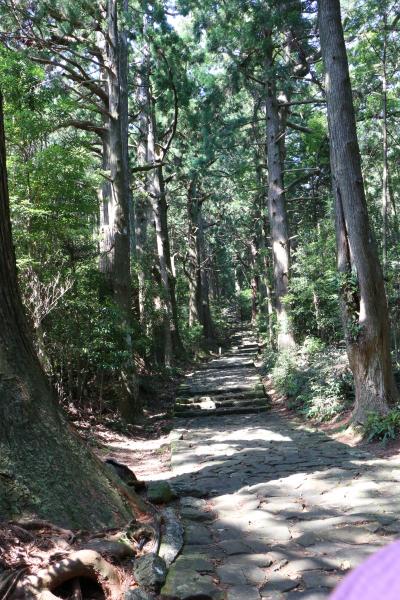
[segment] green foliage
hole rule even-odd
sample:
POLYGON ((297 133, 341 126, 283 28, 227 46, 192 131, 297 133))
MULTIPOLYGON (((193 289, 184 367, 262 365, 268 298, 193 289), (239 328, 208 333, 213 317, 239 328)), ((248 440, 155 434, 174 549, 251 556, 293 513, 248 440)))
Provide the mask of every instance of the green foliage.
POLYGON ((307 229, 301 235, 295 252, 290 285, 290 292, 286 299, 291 308, 291 314, 297 339, 302 339, 306 336, 319 337, 328 343, 334 343, 340 340, 341 332, 341 327, 339 311, 339 284, 335 261, 335 241, 333 225, 330 219, 326 219, 320 223, 316 229, 307 229))
POLYGON ((203 326, 199 323, 191 325, 190 327, 186 320, 181 323, 181 329, 182 341, 185 347, 192 356, 195 356, 200 350, 202 346, 203 340, 203 326))
POLYGON ((237 300, 239 307, 241 318, 244 321, 250 321, 252 314, 252 289, 244 289, 237 293, 237 300))
POLYGON ((286 351, 275 355, 275 362, 271 372, 272 380, 277 391, 288 398, 289 406, 307 417, 322 421, 328 420, 340 413, 347 407, 352 395, 352 387, 350 373, 344 351, 326 347, 322 341, 316 338, 309 337, 297 351, 286 351))
POLYGON ((385 443, 398 437, 400 432, 400 408, 395 408, 385 415, 383 415, 376 413, 370 413, 364 426, 364 433, 368 441, 381 441, 385 443))

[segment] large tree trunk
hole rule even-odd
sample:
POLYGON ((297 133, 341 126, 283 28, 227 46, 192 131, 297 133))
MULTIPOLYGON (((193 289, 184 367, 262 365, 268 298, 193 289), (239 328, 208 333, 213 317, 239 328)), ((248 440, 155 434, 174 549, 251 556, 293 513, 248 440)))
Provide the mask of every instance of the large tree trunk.
POLYGON ((342 275, 342 293, 343 315, 349 360, 354 377, 356 395, 353 419, 363 424, 369 412, 386 413, 390 404, 397 400, 398 394, 394 381, 390 355, 388 310, 381 267, 373 234, 370 224, 365 196, 348 64, 341 20, 339 0, 319 0, 319 20, 322 52, 326 71, 326 87, 333 186, 336 202, 336 221, 339 269, 342 275))
POLYGON ((294 341, 288 308, 284 301, 288 293, 290 262, 290 247, 286 206, 286 200, 284 188, 283 167, 284 136, 285 124, 281 122, 281 116, 278 104, 273 64, 273 48, 271 42, 268 46, 266 61, 267 78, 266 113, 266 140, 268 171, 268 206, 274 269, 275 306, 277 321, 277 344, 280 351, 294 346, 294 341))
POLYGON ((116 0, 107 0, 107 37, 105 46, 106 60, 106 66, 104 73, 106 80, 109 100, 107 110, 109 114, 107 122, 107 131, 104 136, 104 168, 107 181, 104 192, 100 223, 101 233, 100 251, 101 249, 100 269, 104 275, 113 297, 125 319, 129 324, 131 311, 129 204, 130 198, 129 170, 127 166, 127 128, 123 133, 123 125, 127 126, 127 115, 123 114, 126 104, 123 100, 120 59, 126 67, 126 57, 122 58, 126 48, 120 42, 117 23, 118 13, 116 0))
POLYGON ((44 518, 62 526, 87 529, 121 526, 131 518, 130 512, 110 482, 104 469, 71 428, 58 406, 56 400, 33 349, 32 339, 23 310, 18 288, 9 213, 2 108, 0 98, 0 320, 2 325, 0 329, 0 513, 2 518, 19 518, 26 516, 44 518))
POLYGON ((104 72, 108 94, 108 112, 107 129, 103 136, 103 167, 107 180, 103 186, 100 216, 100 270, 104 278, 104 286, 103 293, 114 301, 119 311, 127 359, 118 388, 119 407, 122 417, 128 422, 134 422, 140 410, 138 399, 138 386, 133 366, 133 357, 131 333, 132 329, 132 300, 130 258, 130 175, 128 155, 127 75, 126 71, 128 63, 127 57, 128 47, 125 31, 120 35, 118 29, 118 0, 107 0, 107 33, 105 45, 106 65, 104 72))

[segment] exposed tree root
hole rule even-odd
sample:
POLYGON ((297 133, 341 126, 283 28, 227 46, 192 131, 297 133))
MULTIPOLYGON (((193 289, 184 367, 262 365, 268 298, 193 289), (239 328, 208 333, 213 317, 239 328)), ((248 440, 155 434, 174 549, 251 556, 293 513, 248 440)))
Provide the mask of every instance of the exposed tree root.
POLYGON ((123 597, 123 588, 125 584, 123 572, 108 561, 108 557, 116 561, 122 561, 140 554, 151 552, 157 553, 160 545, 161 517, 156 508, 142 499, 122 485, 121 490, 134 512, 140 515, 138 520, 133 519, 125 531, 109 530, 90 537, 80 531, 76 533, 56 526, 46 521, 34 520, 8 523, 4 525, 9 537, 8 540, 10 551, 18 538, 17 547, 25 546, 25 559, 17 558, 7 562, 15 568, 0 576, 0 600, 56 600, 55 590, 66 582, 73 582, 72 600, 82 600, 82 592, 79 581, 82 577, 96 582, 103 591, 107 600, 118 600, 123 597), (39 557, 39 563, 29 559, 32 554, 39 557), (57 560, 44 567, 45 562, 57 560), (32 547, 38 551, 31 553, 32 547))
POLYGON ((123 594, 121 578, 119 570, 101 556, 99 552, 87 549, 75 552, 66 558, 40 570, 35 574, 22 577, 17 583, 11 599, 16 600, 54 600, 58 598, 52 592, 64 583, 76 578, 85 577, 96 581, 104 591, 107 600, 120 600, 123 594))
MULTIPOLYGON (((148 552, 158 553, 160 544, 162 517, 156 508, 137 494, 133 485, 126 485, 115 473, 108 473, 113 483, 129 505, 135 517, 124 531, 110 530, 89 537, 86 532, 74 532, 57 526, 47 521, 39 519, 9 522, 4 524, 3 534, 9 551, 5 564, 13 568, 0 576, 0 600, 57 600, 56 589, 71 581, 71 600, 83 600, 80 578, 85 578, 97 583, 108 600, 120 600, 123 596, 123 589, 126 583, 122 570, 112 564, 106 559, 121 561, 148 552), (25 547, 23 552, 15 551, 15 540, 19 549, 25 547)), ((117 467, 121 469, 124 465, 118 463, 117 467)))

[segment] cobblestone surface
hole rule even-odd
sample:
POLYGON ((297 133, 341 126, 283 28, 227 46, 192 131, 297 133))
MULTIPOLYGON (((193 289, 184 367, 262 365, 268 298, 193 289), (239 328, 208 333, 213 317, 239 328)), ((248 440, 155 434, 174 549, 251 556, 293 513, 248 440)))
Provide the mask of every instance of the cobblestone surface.
MULTIPOLYGON (((270 411, 266 413, 177 419, 175 428, 183 438, 173 442, 171 484, 181 497, 181 513, 185 529, 185 546, 168 577, 164 593, 174 593, 182 598, 189 588, 192 593, 206 592, 211 598, 231 600, 291 600, 303 598, 314 600, 326 598, 348 570, 356 566, 374 551, 395 539, 399 531, 400 502, 398 495, 398 483, 400 479, 400 461, 396 459, 375 459, 366 453, 332 440, 324 434, 294 423, 270 411)), ((249 366, 246 353, 245 371, 253 386, 257 374, 255 368, 249 366)), ((215 385, 208 370, 205 384, 208 390, 215 385)), ((235 353, 231 352, 225 368, 231 371, 235 353)), ((201 375, 195 377, 197 389, 201 390, 201 375)), ((241 356, 241 346, 237 345, 236 354, 241 356)), ((246 344, 250 346, 253 342, 247 335, 246 344)))

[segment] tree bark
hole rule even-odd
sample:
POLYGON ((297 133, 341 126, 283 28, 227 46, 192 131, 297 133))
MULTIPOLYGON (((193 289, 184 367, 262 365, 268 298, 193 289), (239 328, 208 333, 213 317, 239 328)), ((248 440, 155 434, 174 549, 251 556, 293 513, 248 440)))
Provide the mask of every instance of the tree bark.
POLYGON ((295 345, 288 307, 284 302, 288 292, 290 264, 290 247, 283 174, 283 160, 285 125, 282 121, 277 99, 273 60, 273 53, 272 40, 270 40, 267 51, 266 62, 267 80, 266 109, 266 141, 268 172, 268 207, 273 259, 275 298, 275 306, 277 322, 277 344, 279 350, 289 349, 295 345))
POLYGON ((2 109, 0 98, 0 320, 2 324, 0 331, 0 513, 3 518, 19 518, 26 516, 48 519, 61 526, 70 528, 97 529, 103 527, 121 527, 131 518, 130 512, 110 481, 105 470, 73 431, 57 404, 55 397, 34 351, 32 339, 23 310, 18 287, 10 223, 2 109))
POLYGON ((118 391, 119 407, 123 419, 128 422, 134 422, 141 410, 138 398, 138 384, 133 365, 133 356, 131 332, 133 322, 130 259, 130 212, 131 208, 130 177, 128 154, 128 118, 127 85, 128 45, 125 31, 120 33, 118 29, 119 4, 118 0, 107 0, 105 54, 104 76, 106 80, 108 101, 108 115, 106 131, 103 135, 103 169, 107 179, 103 186, 100 216, 100 270, 104 278, 103 296, 111 298, 118 308, 126 353, 128 357, 124 366, 118 391))
POLYGON ((385 272, 387 261, 388 222, 389 198, 389 172, 388 149, 388 86, 387 63, 387 44, 388 40, 387 13, 385 9, 383 17, 384 28, 383 35, 382 78, 382 92, 383 114, 382 124, 383 144, 383 162, 382 185, 382 255, 383 269, 385 272))
POLYGON ((188 266, 187 273, 189 285, 189 326, 193 326, 197 323, 201 324, 201 284, 200 259, 198 237, 199 217, 200 207, 199 200, 196 196, 196 189, 195 180, 192 180, 189 186, 187 200, 188 230, 188 266))
MULTIPOLYGON (((146 173, 143 179, 143 189, 138 191, 135 198, 135 238, 139 297, 139 312, 141 324, 146 328, 146 291, 147 283, 150 278, 151 266, 148 259, 149 250, 148 245, 148 228, 151 221, 151 209, 148 192, 148 177, 146 173)), ((145 40, 142 47, 140 60, 137 72, 137 101, 139 109, 138 125, 139 135, 137 149, 137 158, 138 166, 145 167, 148 163, 148 151, 147 153, 149 122, 149 92, 150 53, 148 44, 145 40)), ((143 16, 143 35, 146 35, 147 21, 147 15, 143 16)))
POLYGON ((209 287, 208 274, 206 268, 205 269, 207 260, 205 248, 204 227, 202 212, 202 207, 203 199, 199 197, 195 178, 189 186, 187 203, 188 225, 188 238, 189 268, 188 272, 189 288, 189 325, 192 326, 197 323, 203 327, 203 335, 205 339, 210 342, 214 337, 214 328, 211 314, 209 298, 209 287))
POLYGON ((354 377, 356 397, 353 418, 357 422, 364 423, 369 412, 386 413, 389 405, 397 400, 398 394, 394 381, 391 362, 388 311, 382 272, 376 245, 370 224, 365 196, 348 64, 341 19, 339 0, 318 0, 319 20, 322 51, 326 74, 326 88, 330 143, 331 163, 336 209, 336 224, 339 270, 342 275, 342 299, 343 317, 349 360, 354 377))

